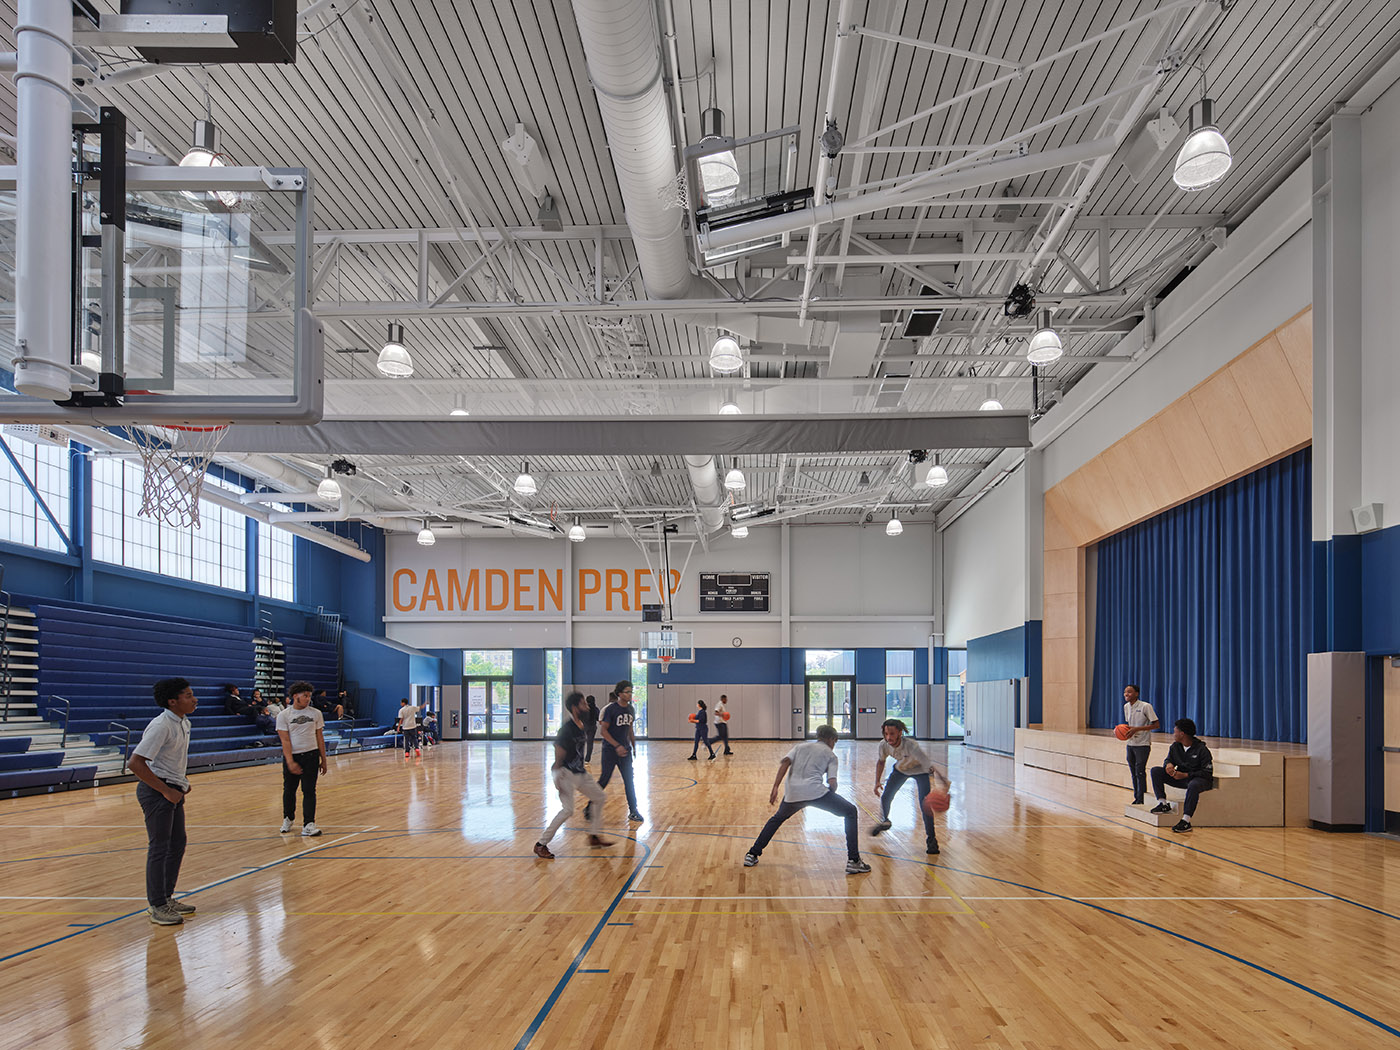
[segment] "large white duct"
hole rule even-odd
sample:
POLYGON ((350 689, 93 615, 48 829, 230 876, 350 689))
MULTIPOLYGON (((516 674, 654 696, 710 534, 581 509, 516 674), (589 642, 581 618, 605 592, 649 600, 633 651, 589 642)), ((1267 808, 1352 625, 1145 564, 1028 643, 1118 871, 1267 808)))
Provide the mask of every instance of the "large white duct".
POLYGON ((716 531, 724 525, 724 512, 723 508, 725 493, 720 481, 714 456, 685 455, 685 461, 695 493, 699 514, 707 530, 716 531))
POLYGON ((656 25, 653 0, 572 0, 591 79, 601 111, 605 132, 647 293, 651 298, 670 299, 685 295, 692 283, 679 210, 666 209, 661 196, 676 176, 675 150, 664 88, 660 33, 656 25))

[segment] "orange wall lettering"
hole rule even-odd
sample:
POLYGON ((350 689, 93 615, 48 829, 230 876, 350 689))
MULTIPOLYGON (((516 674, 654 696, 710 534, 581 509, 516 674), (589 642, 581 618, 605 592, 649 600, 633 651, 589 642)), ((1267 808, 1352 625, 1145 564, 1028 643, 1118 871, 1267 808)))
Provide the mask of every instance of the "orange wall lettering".
POLYGON ((528 569, 515 569, 513 582, 514 588, 514 595, 513 610, 521 612, 536 611, 534 604, 528 605, 522 604, 522 599, 530 594, 532 584, 525 578, 533 572, 528 569))
POLYGON ((546 571, 541 568, 538 573, 540 596, 539 604, 542 612, 544 596, 547 591, 553 601, 554 610, 562 613, 562 600, 563 588, 562 583, 563 569, 556 570, 552 587, 550 578, 546 571))
POLYGON ((489 569, 487 573, 486 596, 486 609, 490 611, 500 611, 506 608, 509 598, 509 577, 506 571, 501 569, 489 569), (496 598, 496 583, 499 579, 500 597, 498 602, 496 598))
POLYGON ((402 601, 400 595, 400 589, 403 577, 407 577, 407 586, 411 588, 416 584, 416 574, 410 569, 398 569, 393 576, 393 603, 396 610, 405 612, 414 611, 417 607, 416 597, 410 596, 407 605, 402 601))
POLYGON ((435 603, 439 612, 445 611, 439 588, 438 578, 436 570, 429 570, 426 574, 418 611, 426 612, 429 602, 435 603))
POLYGON ((624 570, 616 569, 609 569, 606 571, 607 581, 605 609, 610 612, 614 611, 613 596, 617 595, 619 599, 618 610, 623 611, 629 610, 627 592, 627 574, 624 570))
POLYGON ((458 570, 449 568, 447 573, 448 599, 448 609, 455 611, 477 611, 479 607, 479 570, 473 569, 468 572, 467 587, 465 593, 461 589, 458 570))
POLYGON ((598 570, 590 569, 580 569, 578 576, 578 586, 579 612, 586 611, 588 596, 599 593, 601 589, 601 575, 598 570))

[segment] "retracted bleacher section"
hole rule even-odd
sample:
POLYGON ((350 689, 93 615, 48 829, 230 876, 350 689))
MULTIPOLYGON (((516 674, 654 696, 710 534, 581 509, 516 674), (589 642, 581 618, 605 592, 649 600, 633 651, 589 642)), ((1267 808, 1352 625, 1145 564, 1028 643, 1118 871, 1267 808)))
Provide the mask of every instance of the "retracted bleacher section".
MULTIPOLYGON (((182 677, 189 680, 201 705, 191 718, 189 769, 194 773, 219 766, 281 760, 277 735, 263 731, 244 716, 224 712, 224 684, 237 683, 247 699, 255 679, 254 631, 250 628, 128 610, 38 599, 31 603, 38 634, 37 681, 39 717, 32 732, 54 759, 26 760, 32 749, 0 736, 0 795, 53 784, 91 782, 98 776, 98 766, 72 766, 77 751, 103 757, 103 775, 119 775, 145 727, 157 713, 151 687, 161 677, 182 677), (10 753, 22 769, 10 770, 10 753), (26 773, 35 780, 21 783, 26 773)), ((338 657, 333 645, 327 657, 323 643, 298 636, 283 636, 298 657, 288 676, 306 677, 334 695, 338 657)), ((348 721, 327 723, 327 750, 359 746, 362 735, 374 746, 386 727, 348 721)))

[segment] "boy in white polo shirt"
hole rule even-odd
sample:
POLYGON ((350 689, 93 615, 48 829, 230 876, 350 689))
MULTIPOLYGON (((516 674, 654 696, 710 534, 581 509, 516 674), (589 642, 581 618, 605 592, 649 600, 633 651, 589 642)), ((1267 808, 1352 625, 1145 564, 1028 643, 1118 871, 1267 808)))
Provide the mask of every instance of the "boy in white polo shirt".
POLYGON ((290 687, 291 705, 277 715, 277 730, 283 753, 283 800, 284 818, 279 832, 291 832, 296 811, 296 791, 299 783, 302 791, 303 823, 302 836, 317 837, 322 833, 315 822, 317 776, 328 772, 327 757, 323 731, 324 715, 311 704, 313 686, 308 681, 297 681, 290 687))
POLYGON ((817 740, 797 744, 781 761, 770 795, 770 803, 776 803, 784 778, 791 772, 781 805, 765 826, 743 860, 746 867, 756 866, 764 849, 781 825, 802 808, 813 806, 844 817, 848 858, 846 874, 868 873, 871 869, 860 857, 857 832, 858 809, 854 804, 836 793, 838 762, 833 750, 839 735, 831 725, 818 726, 817 740))
POLYGON ((191 788, 186 774, 190 725, 187 717, 198 707, 188 679, 168 678, 154 683, 154 700, 163 710, 148 724, 129 761, 129 768, 139 781, 135 794, 143 811, 148 837, 146 885, 149 921, 158 925, 178 925, 197 908, 174 899, 174 892, 187 841, 185 822, 185 797, 191 788))

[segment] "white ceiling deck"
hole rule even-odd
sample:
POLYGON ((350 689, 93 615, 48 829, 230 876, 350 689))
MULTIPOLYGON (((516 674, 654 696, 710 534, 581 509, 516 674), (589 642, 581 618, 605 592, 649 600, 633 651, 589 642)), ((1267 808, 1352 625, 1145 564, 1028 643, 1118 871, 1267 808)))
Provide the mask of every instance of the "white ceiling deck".
MULTIPOLYGON (((708 416, 730 397, 748 414, 871 415, 975 412, 992 384, 1008 411, 1035 413, 1025 347, 1032 319, 1004 319, 1001 302, 1019 279, 1056 307, 1066 357, 1040 370, 1039 391, 1067 391, 1093 369, 1117 368, 1134 348, 1120 345, 1149 302, 1199 261, 1305 158, 1312 129, 1400 48, 1400 4, 1392 0, 1236 0, 1226 5, 1102 0, 1088 3, 721 0, 648 4, 676 152, 700 138, 700 111, 714 102, 736 138, 799 126, 795 185, 814 186, 828 97, 848 147, 831 166, 837 200, 890 186, 1009 139, 982 160, 1034 156, 1094 139, 1131 140, 1140 122, 1164 107, 1183 125, 1205 82, 1235 158, 1227 178, 1200 193, 1182 193, 1171 180, 1172 144, 1135 180, 1124 165, 1125 144, 1105 164, 1058 167, 824 225, 792 231, 789 245, 716 271, 705 292, 663 301, 648 293, 575 9, 568 1, 507 4, 462 0, 306 0, 296 65, 182 67, 89 93, 119 106, 156 149, 178 160, 208 96, 231 164, 310 167, 315 176, 316 312, 327 324, 326 420, 445 419, 458 399, 478 417, 708 416), (539 144, 562 229, 537 226, 538 201, 518 185, 499 143, 520 123, 539 144), (711 375, 707 316, 758 325, 740 376, 711 375), (372 355, 336 352, 379 347, 389 320, 403 322, 416 373, 397 382, 373 376, 372 355), (926 283, 946 294, 937 334, 907 340, 903 328, 926 283), (833 344, 862 331, 857 375, 832 371, 833 344), (801 301, 808 251, 825 260, 810 275, 815 298, 801 301), (1038 61, 1100 35, 1102 39, 1048 63, 1038 61), (1132 103, 1141 115, 1130 127, 1119 119, 1132 103)), ((694 521, 696 495, 683 457, 588 454, 564 446, 530 462, 541 489, 524 501, 511 492, 516 456, 357 455, 367 508, 460 523, 503 512, 605 523, 664 515, 694 521)), ((749 503, 806 521, 880 520, 892 510, 926 519, 974 497, 998 448, 936 448, 951 477, 945 489, 914 488, 907 449, 806 455, 756 447, 742 457, 749 503)), ((14 135, 14 88, 0 81, 0 130, 14 135)), ((282 458, 315 481, 326 460, 293 451, 282 458)), ((107 73, 138 62, 134 51, 104 50, 107 73)), ((13 38, 14 0, 0 6, 0 23, 13 38)))

